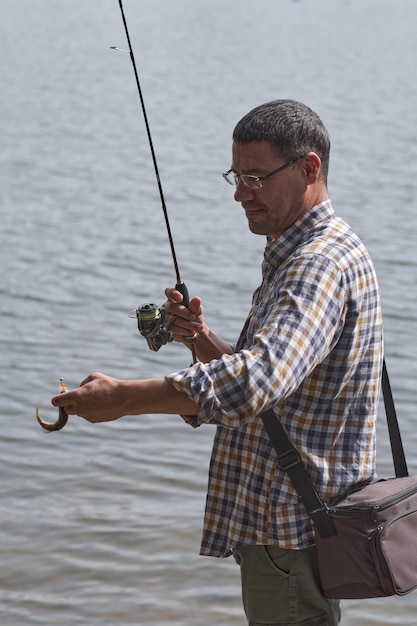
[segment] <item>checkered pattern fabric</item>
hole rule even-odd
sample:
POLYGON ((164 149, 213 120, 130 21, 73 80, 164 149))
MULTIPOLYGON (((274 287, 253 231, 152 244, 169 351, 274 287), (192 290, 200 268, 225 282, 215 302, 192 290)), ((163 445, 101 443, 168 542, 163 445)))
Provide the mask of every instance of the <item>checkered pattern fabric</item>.
POLYGON ((204 529, 201 550, 202 555, 229 556, 234 546, 245 544, 275 545, 289 549, 304 548, 314 543, 312 524, 286 474, 278 468, 276 456, 258 414, 272 407, 300 454, 320 495, 328 501, 357 483, 373 479, 375 475, 375 429, 382 359, 382 324, 378 285, 370 257, 362 243, 345 222, 335 215, 328 201, 313 208, 276 240, 268 238, 262 268, 262 283, 254 294, 251 309, 233 354, 207 363, 200 363, 167 377, 168 382, 194 400, 200 406, 196 416, 183 416, 193 427, 207 422, 217 426, 211 462, 204 529))

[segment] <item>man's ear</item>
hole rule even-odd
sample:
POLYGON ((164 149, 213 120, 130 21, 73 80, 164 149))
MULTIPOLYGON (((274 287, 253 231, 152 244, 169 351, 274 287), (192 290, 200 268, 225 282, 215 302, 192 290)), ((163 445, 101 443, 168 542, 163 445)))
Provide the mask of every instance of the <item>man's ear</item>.
POLYGON ((319 179, 321 168, 321 159, 315 152, 309 152, 305 155, 304 168, 306 179, 306 183, 309 185, 314 184, 319 179))

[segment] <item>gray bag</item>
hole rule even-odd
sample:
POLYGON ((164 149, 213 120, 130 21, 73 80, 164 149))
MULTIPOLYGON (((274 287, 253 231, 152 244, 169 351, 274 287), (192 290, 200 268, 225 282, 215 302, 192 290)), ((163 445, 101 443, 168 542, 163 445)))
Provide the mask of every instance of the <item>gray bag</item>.
POLYGON ((331 506, 328 511, 337 533, 329 537, 321 538, 316 526, 317 557, 322 588, 325 596, 329 598, 365 598, 395 595, 404 595, 417 588, 417 476, 377 481, 351 494, 336 506, 331 506))

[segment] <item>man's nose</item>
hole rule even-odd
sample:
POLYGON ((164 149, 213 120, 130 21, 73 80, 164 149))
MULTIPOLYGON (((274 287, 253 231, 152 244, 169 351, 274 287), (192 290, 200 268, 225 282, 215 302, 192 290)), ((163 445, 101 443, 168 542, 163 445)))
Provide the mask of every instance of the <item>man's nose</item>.
POLYGON ((238 179, 234 196, 235 201, 240 202, 255 197, 255 190, 248 187, 243 183, 241 179, 238 179))

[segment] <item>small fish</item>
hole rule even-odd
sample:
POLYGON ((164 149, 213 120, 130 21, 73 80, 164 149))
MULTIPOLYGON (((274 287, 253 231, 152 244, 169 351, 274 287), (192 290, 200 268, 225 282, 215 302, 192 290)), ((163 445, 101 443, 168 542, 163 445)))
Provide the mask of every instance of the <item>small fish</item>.
MULTIPOLYGON (((56 431, 62 429, 66 424, 68 420, 68 415, 63 407, 59 407, 59 415, 58 420, 54 423, 48 423, 43 420, 40 416, 38 407, 36 407, 36 416, 37 420, 40 425, 45 431, 50 432, 56 431)), ((59 385, 59 392, 64 393, 68 391, 68 386, 64 383, 63 378, 60 378, 59 385)))

